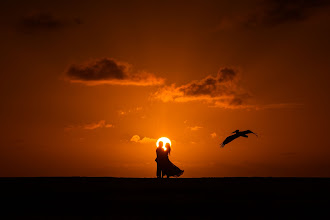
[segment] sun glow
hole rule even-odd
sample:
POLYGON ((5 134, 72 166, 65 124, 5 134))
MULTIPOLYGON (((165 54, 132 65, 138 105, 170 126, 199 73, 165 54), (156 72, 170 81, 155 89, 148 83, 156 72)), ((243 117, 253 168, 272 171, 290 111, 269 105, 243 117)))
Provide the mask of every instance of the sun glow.
POLYGON ((157 148, 159 146, 159 142, 162 141, 163 142, 163 146, 162 147, 164 150, 165 151, 168 149, 164 146, 168 143, 169 143, 171 147, 171 142, 169 138, 165 137, 162 137, 158 139, 156 143, 157 148))

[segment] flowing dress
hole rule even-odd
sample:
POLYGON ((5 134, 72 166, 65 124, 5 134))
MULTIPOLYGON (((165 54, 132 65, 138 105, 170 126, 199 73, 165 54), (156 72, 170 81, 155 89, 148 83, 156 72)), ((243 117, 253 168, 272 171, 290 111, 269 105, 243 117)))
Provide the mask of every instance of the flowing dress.
POLYGON ((163 176, 165 175, 168 177, 172 176, 177 177, 181 176, 183 174, 184 170, 182 170, 175 165, 170 161, 168 156, 169 152, 167 150, 165 151, 162 149, 157 149, 157 156, 156 161, 159 165, 161 167, 163 176))

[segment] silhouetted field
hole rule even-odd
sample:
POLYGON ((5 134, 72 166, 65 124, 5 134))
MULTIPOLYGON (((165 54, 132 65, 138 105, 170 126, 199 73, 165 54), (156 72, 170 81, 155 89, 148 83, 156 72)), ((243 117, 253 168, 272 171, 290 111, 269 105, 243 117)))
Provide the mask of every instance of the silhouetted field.
POLYGON ((230 216, 234 218, 238 217, 285 218, 320 214, 329 215, 330 178, 192 178, 164 179, 142 178, 119 178, 55 177, 53 178, 0 178, 1 198, 1 214, 18 215, 118 215, 124 216, 137 215, 148 215, 151 219, 159 215, 184 216, 194 216, 198 218, 230 216))

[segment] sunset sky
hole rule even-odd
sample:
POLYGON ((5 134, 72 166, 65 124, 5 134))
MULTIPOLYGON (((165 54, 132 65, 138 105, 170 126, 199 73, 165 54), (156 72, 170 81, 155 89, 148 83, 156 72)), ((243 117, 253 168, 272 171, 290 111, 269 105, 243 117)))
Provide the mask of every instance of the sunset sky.
POLYGON ((264 176, 313 176, 330 177, 330 141, 329 137, 330 109, 330 2, 325 0, 307 1, 292 0, 210 1, 13 1, 6 0, 0 2, 1 20, 0 98, 1 102, 0 125, 0 176, 103 176, 126 177, 156 177, 156 140, 162 136, 170 138, 172 142, 171 161, 185 171, 183 177, 264 176), (220 143, 236 129, 243 130, 249 129, 257 133, 259 137, 240 138, 220 149, 220 143))

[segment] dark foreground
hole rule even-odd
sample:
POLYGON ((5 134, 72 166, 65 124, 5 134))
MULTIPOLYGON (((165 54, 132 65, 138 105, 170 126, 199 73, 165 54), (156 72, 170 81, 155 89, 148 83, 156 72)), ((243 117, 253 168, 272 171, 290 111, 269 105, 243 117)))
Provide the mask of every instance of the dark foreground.
POLYGON ((143 178, 139 179, 127 178, 91 178, 79 177, 63 178, 0 178, 1 214, 18 215, 53 215, 57 216, 66 215, 118 215, 126 217, 133 215, 146 215, 153 219, 159 215, 182 216, 194 216, 198 218, 221 218, 228 215, 232 218, 240 217, 279 218, 287 218, 301 216, 308 216, 315 217, 330 214, 330 178, 203 178, 189 179, 185 178, 171 179, 153 179, 143 178))

